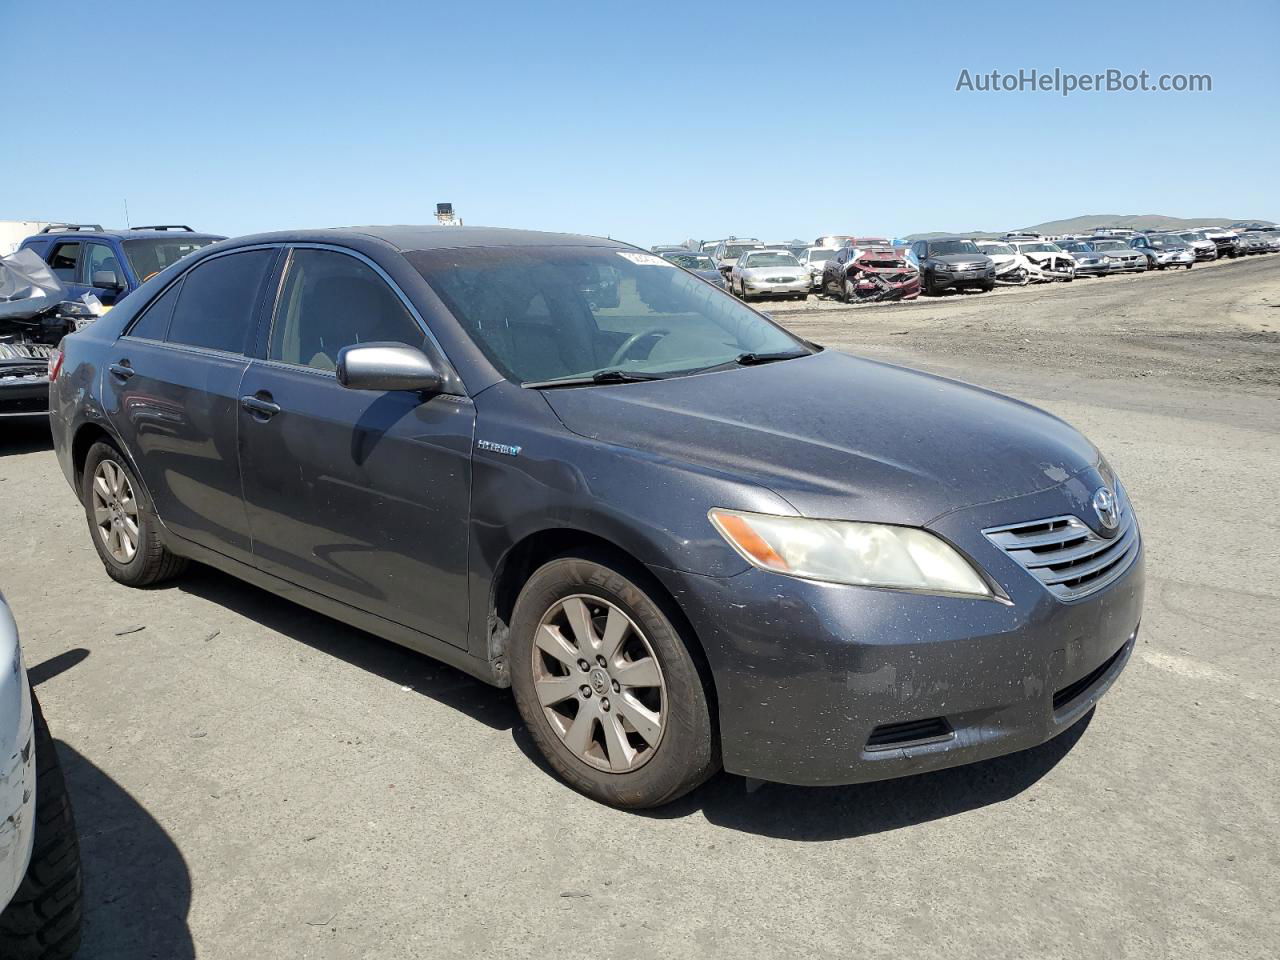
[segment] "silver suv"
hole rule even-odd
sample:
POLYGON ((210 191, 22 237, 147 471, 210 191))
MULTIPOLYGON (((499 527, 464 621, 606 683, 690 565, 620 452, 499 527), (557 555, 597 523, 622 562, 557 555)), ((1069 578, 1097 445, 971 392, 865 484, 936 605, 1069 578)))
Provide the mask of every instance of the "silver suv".
POLYGON ((730 272, 743 252, 750 250, 765 249, 765 245, 759 240, 752 238, 741 238, 732 237, 719 241, 712 254, 712 258, 715 262, 716 266, 728 281, 730 272))

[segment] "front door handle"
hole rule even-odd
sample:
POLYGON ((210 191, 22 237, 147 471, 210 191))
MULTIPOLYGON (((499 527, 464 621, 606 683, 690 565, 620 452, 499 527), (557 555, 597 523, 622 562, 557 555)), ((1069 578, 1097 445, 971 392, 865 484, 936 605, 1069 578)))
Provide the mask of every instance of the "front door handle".
POLYGON ((126 359, 118 363, 113 363, 109 365, 108 370, 111 375, 122 381, 126 381, 134 375, 135 373, 126 359))
POLYGON ((257 395, 245 395, 240 398, 241 406, 260 420, 266 420, 281 412, 281 407, 272 401, 269 394, 261 392, 257 395))

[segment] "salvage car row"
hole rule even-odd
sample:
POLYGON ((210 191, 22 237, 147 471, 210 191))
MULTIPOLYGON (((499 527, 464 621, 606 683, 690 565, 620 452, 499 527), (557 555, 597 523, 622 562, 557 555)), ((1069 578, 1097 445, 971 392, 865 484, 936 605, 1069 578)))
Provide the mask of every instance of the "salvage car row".
POLYGON ((953 290, 990 290, 999 285, 1022 285, 1125 273, 1193 267, 1196 262, 1280 251, 1280 233, 1275 226, 1260 225, 1250 231, 1206 228, 1173 232, 1102 230, 1084 236, 1043 237, 1033 233, 1009 233, 1000 238, 939 237, 906 242, 880 237, 829 235, 818 238, 813 246, 767 245, 756 239, 734 237, 692 245, 652 247, 652 251, 732 292, 741 299, 805 299, 811 292, 847 302, 903 301, 953 290))

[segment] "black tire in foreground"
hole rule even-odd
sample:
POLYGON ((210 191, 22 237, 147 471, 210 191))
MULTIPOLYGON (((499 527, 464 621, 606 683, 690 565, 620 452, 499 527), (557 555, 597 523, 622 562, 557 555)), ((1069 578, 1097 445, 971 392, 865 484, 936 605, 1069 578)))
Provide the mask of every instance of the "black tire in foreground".
POLYGON ((79 947, 82 909, 82 879, 79 847, 74 818, 65 782, 51 735, 33 691, 32 698, 36 760, 36 795, 34 844, 27 872, 12 900, 0 915, 0 956, 8 960, 69 960, 79 947))
POLYGON ((169 552, 160 540, 159 521, 147 492, 127 459, 112 444, 98 441, 88 451, 81 481, 81 496, 93 544, 109 575, 118 582, 135 587, 145 587, 174 578, 186 569, 188 561, 169 552))
POLYGON ((688 646, 663 606, 648 591, 643 570, 620 572, 612 558, 587 554, 556 558, 538 569, 523 587, 512 616, 509 651, 513 691, 519 711, 536 745, 559 776, 578 791, 609 805, 627 808, 655 807, 670 802, 704 782, 720 768, 719 751, 708 691, 688 646))

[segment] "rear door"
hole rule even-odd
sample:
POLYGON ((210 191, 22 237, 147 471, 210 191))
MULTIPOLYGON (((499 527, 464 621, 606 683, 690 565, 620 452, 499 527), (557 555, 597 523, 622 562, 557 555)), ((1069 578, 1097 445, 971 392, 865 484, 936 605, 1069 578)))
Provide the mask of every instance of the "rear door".
POLYGON ((103 378, 104 404, 111 420, 133 458, 163 522, 173 533, 244 562, 252 562, 252 552, 240 481, 237 442, 240 382, 248 363, 244 350, 252 340, 279 248, 269 247, 229 252, 200 262, 154 300, 116 343, 103 378))
POLYGON ((407 300, 370 260, 341 249, 299 246, 290 253, 265 341, 243 377, 240 429, 244 493, 258 567, 308 589, 459 646, 466 646, 467 557, 474 408, 469 398, 443 395, 425 398, 413 391, 358 391, 340 386, 334 372, 339 350, 351 344, 390 340, 425 349, 439 363, 446 363, 407 300))

